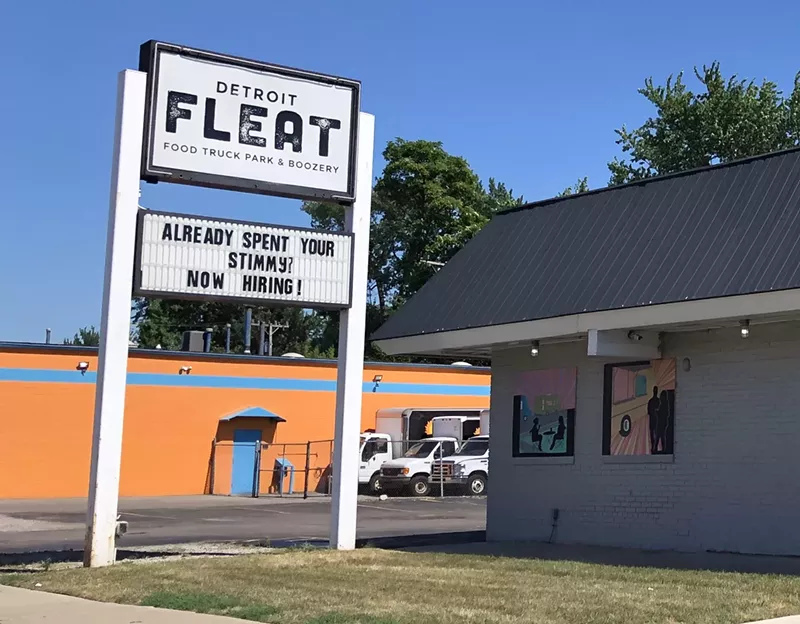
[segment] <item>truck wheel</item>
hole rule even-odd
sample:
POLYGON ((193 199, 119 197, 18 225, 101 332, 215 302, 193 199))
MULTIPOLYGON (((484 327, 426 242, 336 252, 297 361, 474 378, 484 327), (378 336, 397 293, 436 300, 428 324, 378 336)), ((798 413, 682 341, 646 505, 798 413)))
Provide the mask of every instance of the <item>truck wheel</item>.
POLYGON ((427 496, 430 491, 430 487, 427 476, 423 475, 417 475, 410 480, 409 487, 410 493, 414 496, 427 496))
POLYGON ((471 496, 477 496, 485 494, 487 487, 487 479, 485 475, 481 474, 475 474, 470 477, 466 486, 467 494, 471 496))
POLYGON ((368 486, 368 490, 369 494, 376 495, 383 493, 383 489, 380 480, 380 473, 376 472, 370 479, 368 486))

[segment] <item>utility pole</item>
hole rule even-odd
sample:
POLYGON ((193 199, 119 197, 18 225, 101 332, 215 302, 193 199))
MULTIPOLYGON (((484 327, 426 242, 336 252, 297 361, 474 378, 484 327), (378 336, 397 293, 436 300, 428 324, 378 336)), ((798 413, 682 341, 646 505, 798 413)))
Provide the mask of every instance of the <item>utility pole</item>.
POLYGON ((444 265, 445 267, 445 263, 437 261, 427 260, 423 260, 422 262, 427 265, 430 266, 434 267, 435 272, 438 272, 444 265))
POLYGON ((251 340, 252 312, 252 308, 247 307, 245 311, 244 343, 244 354, 250 354, 251 340))
POLYGON ((284 324, 274 323, 270 321, 268 325, 269 340, 268 345, 268 355, 271 356, 273 355, 273 336, 277 331, 281 329, 288 328, 289 326, 288 324, 284 324))

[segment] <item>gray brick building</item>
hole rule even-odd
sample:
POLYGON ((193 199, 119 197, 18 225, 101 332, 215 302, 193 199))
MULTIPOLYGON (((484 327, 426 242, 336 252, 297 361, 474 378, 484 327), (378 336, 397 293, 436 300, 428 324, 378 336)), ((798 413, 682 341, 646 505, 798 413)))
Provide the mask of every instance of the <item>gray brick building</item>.
POLYGON ((425 353, 492 358, 490 481, 487 525, 489 540, 536 540, 692 551, 704 550, 800 555, 800 372, 800 150, 791 150, 704 169, 529 205, 498 215, 372 337, 389 353, 425 353))

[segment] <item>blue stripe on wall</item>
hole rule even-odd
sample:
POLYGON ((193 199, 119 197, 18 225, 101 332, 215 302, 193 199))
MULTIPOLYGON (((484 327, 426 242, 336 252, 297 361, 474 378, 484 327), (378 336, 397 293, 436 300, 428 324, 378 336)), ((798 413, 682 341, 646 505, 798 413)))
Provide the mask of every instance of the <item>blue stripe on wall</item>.
MULTIPOLYGON (((336 381, 309 379, 241 377, 140 373, 128 373, 128 386, 184 387, 209 388, 311 391, 320 392, 336 392, 336 381)), ((375 392, 386 394, 390 393, 403 394, 466 396, 485 397, 490 395, 490 386, 446 384, 400 383, 381 382, 375 392)), ((84 376, 77 371, 71 371, 40 369, 20 369, 0 368, 0 382, 20 382, 94 384, 98 375, 94 372, 87 372, 84 376)), ((366 393, 371 393, 375 387, 374 382, 364 382, 362 390, 366 393)))

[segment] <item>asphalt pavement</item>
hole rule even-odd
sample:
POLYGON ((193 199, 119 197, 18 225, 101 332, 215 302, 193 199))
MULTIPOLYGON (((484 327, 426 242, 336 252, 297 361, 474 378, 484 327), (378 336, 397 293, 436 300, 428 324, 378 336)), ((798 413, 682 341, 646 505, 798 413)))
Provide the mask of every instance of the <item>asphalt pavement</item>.
MULTIPOLYGON (((315 542, 327 540, 329 530, 330 498, 295 499, 291 498, 247 498, 212 496, 187 496, 185 497, 125 498, 120 501, 121 519, 129 523, 127 534, 118 541, 118 548, 165 545, 178 543, 263 540, 265 544, 284 541, 315 542)), ((485 499, 456 497, 434 498, 391 498, 384 501, 369 497, 358 497, 358 537, 364 539, 384 537, 481 531, 485 529, 485 499)), ((86 501, 82 499, 52 499, 48 500, 0 500, 0 554, 82 549, 85 530, 86 501)))

